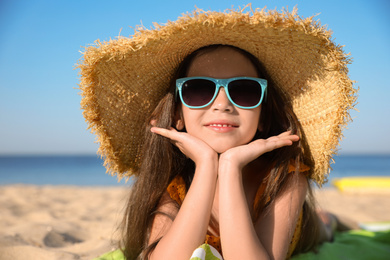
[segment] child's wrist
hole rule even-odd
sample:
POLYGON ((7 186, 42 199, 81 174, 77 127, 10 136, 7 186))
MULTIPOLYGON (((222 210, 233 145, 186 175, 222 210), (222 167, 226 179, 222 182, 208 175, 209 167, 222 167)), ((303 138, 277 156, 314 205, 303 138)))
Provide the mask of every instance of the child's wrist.
POLYGON ((199 167, 204 165, 208 165, 213 166, 211 165, 218 166, 219 161, 217 152, 209 153, 199 152, 200 154, 198 158, 194 163, 195 163, 196 167, 199 167))
POLYGON ((242 164, 237 161, 237 156, 236 156, 228 151, 220 155, 219 160, 219 166, 220 170, 222 168, 229 169, 236 168, 240 170, 246 165, 240 165, 242 164))

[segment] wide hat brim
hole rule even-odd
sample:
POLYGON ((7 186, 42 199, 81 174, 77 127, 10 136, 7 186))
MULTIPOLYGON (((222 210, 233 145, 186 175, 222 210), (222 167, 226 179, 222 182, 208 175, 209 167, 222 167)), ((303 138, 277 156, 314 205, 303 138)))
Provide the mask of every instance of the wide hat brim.
POLYGON ((140 165, 145 123, 151 112, 168 90, 170 80, 181 61, 188 55, 201 47, 216 44, 232 45, 248 51, 259 59, 265 66, 271 78, 292 101, 293 108, 301 124, 315 164, 310 177, 321 185, 329 172, 332 156, 336 153, 342 130, 350 120, 349 111, 354 105, 356 100, 356 91, 353 87, 353 82, 349 79, 347 66, 350 60, 341 47, 332 41, 331 32, 311 18, 300 18, 295 11, 291 12, 284 12, 258 10, 248 12, 231 10, 224 12, 205 12, 198 9, 193 13, 184 15, 176 21, 151 29, 139 28, 132 37, 122 37, 106 42, 97 41, 94 46, 87 47, 79 64, 81 79, 80 86, 82 98, 81 104, 84 116, 92 132, 96 134, 100 146, 98 152, 104 159, 107 171, 120 177, 135 175, 140 165))

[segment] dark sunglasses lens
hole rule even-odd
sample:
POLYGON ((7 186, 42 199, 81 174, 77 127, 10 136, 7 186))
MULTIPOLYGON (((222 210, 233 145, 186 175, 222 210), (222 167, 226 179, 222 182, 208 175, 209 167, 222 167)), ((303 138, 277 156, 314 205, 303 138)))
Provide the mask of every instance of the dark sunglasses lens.
POLYGON ((229 83, 228 88, 229 94, 231 98, 237 105, 245 107, 251 107, 257 105, 261 99, 262 93, 260 84, 257 81, 248 79, 243 79, 241 80, 235 80, 229 83))
POLYGON ((201 106, 205 105, 209 102, 210 102, 215 93, 215 83, 209 80, 203 79, 193 79, 186 81, 182 86, 182 96, 184 103, 190 106, 201 106))

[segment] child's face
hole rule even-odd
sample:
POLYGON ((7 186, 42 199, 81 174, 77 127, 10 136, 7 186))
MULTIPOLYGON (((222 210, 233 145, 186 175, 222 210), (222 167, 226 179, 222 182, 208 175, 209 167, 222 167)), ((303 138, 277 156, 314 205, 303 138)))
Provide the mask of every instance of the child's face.
MULTIPOLYGON (((225 93, 224 89, 220 88, 217 96, 211 105, 200 109, 191 109, 181 104, 182 116, 187 132, 192 135, 204 141, 218 153, 222 153, 231 148, 248 143, 252 140, 258 128, 261 110, 261 106, 253 109, 242 109, 235 106, 231 103, 225 93)), ((242 76, 253 77, 258 77, 257 71, 249 59, 242 54, 231 48, 226 47, 217 49, 211 52, 208 52, 194 58, 188 69, 187 77, 198 76, 204 76, 223 79, 242 76)))

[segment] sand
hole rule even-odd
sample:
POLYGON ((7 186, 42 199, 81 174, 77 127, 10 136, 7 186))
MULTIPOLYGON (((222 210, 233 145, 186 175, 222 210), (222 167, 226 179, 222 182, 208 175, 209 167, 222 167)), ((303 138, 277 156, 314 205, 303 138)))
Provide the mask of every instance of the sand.
POLYGON ((59 186, 40 186, 12 185, 0 187, 0 259, 61 259, 65 260, 72 259, 91 259, 111 250, 116 247, 115 243, 118 233, 116 228, 121 218, 127 192, 126 188, 102 188, 59 186))
MULTIPOLYGON (((128 191, 128 188, 120 187, 92 187, 13 185, 0 186, 0 259, 59 259, 63 260, 74 259, 92 259, 117 247, 118 232, 117 227, 121 219, 128 191)), ((316 197, 320 206, 324 209, 355 222, 390 221, 390 193, 384 194, 367 193, 349 194, 341 193, 334 189, 327 188, 316 192, 316 197)))

